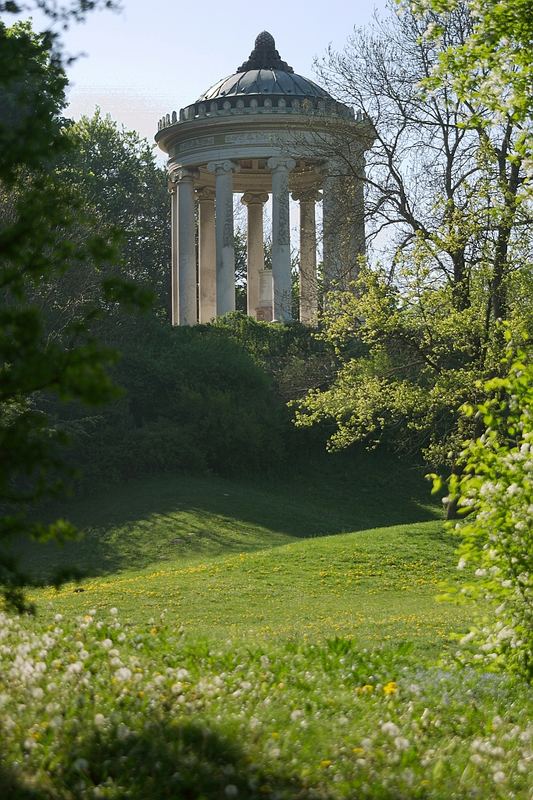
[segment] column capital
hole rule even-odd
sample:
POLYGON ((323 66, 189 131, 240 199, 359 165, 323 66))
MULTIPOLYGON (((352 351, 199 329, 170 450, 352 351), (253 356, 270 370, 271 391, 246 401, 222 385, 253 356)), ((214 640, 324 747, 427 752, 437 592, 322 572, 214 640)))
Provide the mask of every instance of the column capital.
POLYGON ((288 171, 294 169, 296 165, 295 159, 288 157, 289 158, 277 157, 272 157, 267 160, 267 165, 270 170, 273 171, 280 169, 284 169, 288 171))
POLYGON ((196 193, 197 199, 201 202, 214 202, 215 198, 215 190, 212 188, 207 186, 203 186, 196 189, 196 193))
POLYGON ((216 174, 221 174, 233 172, 239 170, 239 165, 232 161, 228 160, 222 160, 218 161, 212 161, 207 164, 208 171, 212 172, 216 174))
POLYGON ((191 181, 195 179, 198 175, 198 170, 194 168, 187 168, 183 167, 178 169, 173 170, 169 177, 169 183, 176 184, 181 183, 187 181, 191 181))
POLYGON ((310 188, 308 189, 298 190, 292 193, 292 199, 296 201, 305 202, 317 202, 322 199, 322 195, 320 191, 316 188, 310 188))
POLYGON ((269 197, 268 193, 258 192, 245 192, 241 198, 241 203, 245 205, 256 205, 263 204, 267 202, 269 197))

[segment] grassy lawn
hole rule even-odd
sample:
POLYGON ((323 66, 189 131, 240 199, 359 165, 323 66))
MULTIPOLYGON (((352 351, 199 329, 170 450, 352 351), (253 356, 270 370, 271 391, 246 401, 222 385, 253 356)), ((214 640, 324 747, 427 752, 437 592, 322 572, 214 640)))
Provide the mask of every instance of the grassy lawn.
MULTIPOLYGON (((292 637, 305 636, 323 639, 337 635, 352 636, 366 646, 388 641, 411 640, 423 648, 440 647, 452 630, 467 626, 469 611, 436 602, 435 595, 443 578, 454 575, 453 542, 443 533, 442 523, 433 521, 310 539, 283 544, 273 531, 263 531, 265 541, 271 536, 277 546, 264 549, 225 556, 201 557, 193 541, 192 555, 181 545, 182 553, 166 557, 162 563, 109 576, 91 578, 78 585, 68 585, 59 592, 49 589, 33 593, 43 615, 61 611, 70 615, 116 606, 123 617, 136 622, 144 622, 165 612, 169 620, 202 637, 292 637)), ((252 542, 257 546, 260 540, 257 533, 252 542)))
POLYGON ((87 577, 79 584, 66 585, 59 593, 50 588, 32 593, 43 616, 63 611, 71 615, 115 606, 132 623, 156 619, 164 612, 173 623, 203 638, 293 638, 326 639, 335 635, 353 637, 364 646, 409 640, 422 649, 437 651, 454 631, 466 628, 469 611, 435 601, 442 580, 455 577, 454 541, 444 532, 438 509, 428 501, 428 487, 419 475, 377 455, 357 464, 334 458, 319 469, 295 471, 290 477, 252 482, 182 476, 159 476, 88 496, 60 510, 78 524, 84 535, 80 542, 42 547, 18 545, 26 568, 39 577, 50 575, 55 567, 75 564, 87 577))
POLYGON ((0 796, 16 800, 156 800, 243 799, 314 800, 528 800, 530 793, 531 696, 520 680, 456 667, 440 658, 452 652, 453 633, 467 629, 473 609, 435 601, 442 581, 456 579, 454 540, 444 530, 438 508, 427 501, 427 486, 412 472, 371 459, 354 473, 339 459, 323 471, 295 471, 290 478, 256 482, 165 475, 92 494, 59 510, 82 528, 85 538, 62 548, 18 542, 17 551, 32 574, 45 578, 57 567, 75 563, 87 577, 56 592, 51 586, 31 592, 39 607, 36 619, 0 618, 0 796))
POLYGON ((0 616, 0 697, 3 734, 0 740, 0 796, 14 800, 124 800, 224 800, 228 798, 285 800, 528 800, 532 786, 527 772, 531 758, 531 695, 520 681, 469 669, 435 668, 398 645, 367 650, 352 640, 337 638, 322 643, 303 640, 210 642, 182 634, 172 624, 130 625, 113 609, 73 618, 59 614, 50 623, 39 619, 30 624, 0 616))
POLYGON ((85 574, 98 575, 143 567, 178 557, 192 561, 208 557, 268 548, 300 539, 441 518, 440 510, 431 500, 428 484, 419 473, 380 453, 363 453, 349 459, 342 454, 314 461, 310 467, 295 466, 288 474, 274 478, 270 474, 255 480, 163 475, 106 487, 48 511, 52 517, 63 516, 75 523, 84 534, 80 541, 59 547, 52 544, 36 547, 29 543, 19 543, 16 549, 26 569, 37 576, 48 576, 57 567, 77 565, 85 574))

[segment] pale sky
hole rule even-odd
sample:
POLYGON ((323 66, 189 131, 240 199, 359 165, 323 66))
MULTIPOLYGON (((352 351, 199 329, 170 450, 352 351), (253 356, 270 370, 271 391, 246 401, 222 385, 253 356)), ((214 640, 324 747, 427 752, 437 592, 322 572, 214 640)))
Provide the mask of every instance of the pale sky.
MULTIPOLYGON (((299 73, 314 79, 313 59, 324 54, 329 44, 340 50, 353 28, 365 25, 370 19, 375 7, 383 8, 386 0, 322 0, 309 3, 280 0, 258 3, 251 0, 184 2, 177 0, 122 0, 123 10, 119 13, 106 11, 89 13, 86 23, 72 26, 62 37, 68 54, 86 53, 68 69, 70 84, 68 92, 70 104, 66 114, 76 119, 83 114, 93 115, 96 105, 128 128, 136 130, 152 142, 160 116, 194 102, 209 86, 231 73, 248 57, 258 33, 266 29, 274 36, 279 54, 299 73)), ((14 15, 3 15, 4 20, 11 22, 14 15)), ((35 14, 34 24, 37 28, 40 22, 35 14)))
MULTIPOLYGON (((167 156, 153 143, 159 117, 194 102, 212 85, 235 71, 249 56, 258 33, 266 29, 273 35, 281 58, 290 64, 296 72, 315 80, 313 60, 324 55, 329 45, 340 50, 355 27, 367 25, 376 10, 383 11, 389 0, 314 0, 310 2, 279 0, 257 2, 250 0, 183 2, 179 0, 121 0, 121 12, 101 11, 88 13, 85 23, 75 24, 61 34, 66 55, 81 56, 67 68, 69 105, 64 114, 75 119, 85 114, 91 116, 97 107, 128 129, 135 130, 152 144, 158 163, 164 166, 167 156)), ((291 225, 296 231, 298 216, 297 203, 291 202, 291 225)), ((38 30, 46 23, 38 13, 33 13, 33 26, 38 30)), ((9 25, 16 19, 13 14, 2 14, 1 18, 9 25)), ((269 207, 267 203, 266 224, 268 229, 269 207)))

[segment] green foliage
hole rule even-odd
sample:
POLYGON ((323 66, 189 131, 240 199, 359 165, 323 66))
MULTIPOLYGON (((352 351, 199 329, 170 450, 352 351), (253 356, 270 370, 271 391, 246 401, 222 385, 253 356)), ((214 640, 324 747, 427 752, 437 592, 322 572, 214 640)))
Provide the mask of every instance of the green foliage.
MULTIPOLYGON (((93 324, 104 309, 120 300, 134 304, 146 300, 146 296, 109 273, 109 266, 117 256, 113 235, 85 225, 86 207, 77 189, 62 180, 55 167, 60 156, 65 157, 70 145, 58 116, 65 103, 64 94, 66 80, 52 34, 35 35, 26 23, 8 28, 0 22, 0 103, 6 111, 0 122, 0 362, 0 542, 22 530, 39 539, 72 533, 72 527, 60 520, 47 526, 27 518, 28 502, 60 488, 64 465, 59 449, 66 437, 42 409, 41 398, 44 392, 54 395, 60 402, 75 401, 96 405, 117 396, 108 372, 117 355, 94 337, 93 324), (93 271, 101 275, 97 295, 84 305, 79 314, 64 320, 59 336, 53 335, 36 297, 44 284, 57 287, 71 270, 93 271)), ((7 600, 21 608, 24 604, 21 586, 25 582, 3 550, 0 556, 0 583, 5 587, 7 600)), ((96 4, 81 4, 86 10, 96 4)))
POLYGON ((231 313, 212 322, 213 327, 221 331, 246 350, 258 366, 264 369, 271 378, 281 399, 286 402, 302 396, 309 389, 327 383, 334 373, 336 363, 333 348, 326 342, 315 337, 309 327, 298 322, 289 324, 269 323, 258 321, 241 313, 231 313))
MULTIPOLYGON (((462 46, 443 53, 439 72, 432 84, 448 80, 460 95, 467 98, 482 98, 493 112, 510 114, 516 122, 527 122, 533 111, 531 89, 533 77, 533 58, 531 44, 533 40, 533 19, 529 0, 467 0, 466 5, 472 17, 472 29, 462 46)), ((444 14, 452 12, 460 5, 459 0, 416 0, 413 7, 422 14, 430 10, 444 14)), ((438 26, 433 26, 427 32, 428 38, 438 37, 440 32, 438 26)), ((526 128, 524 132, 524 140, 532 135, 526 128)), ((476 125, 482 120, 476 119, 476 125)))
POLYGON ((235 305, 236 311, 246 314, 247 310, 247 245, 245 232, 242 229, 236 228, 234 235, 235 269, 236 289, 236 301, 235 305))
POLYGON ((327 312, 323 315, 324 327, 319 336, 335 349, 341 367, 329 387, 312 391, 295 405, 297 426, 310 426, 322 420, 333 420, 337 427, 329 442, 330 449, 338 449, 362 440, 371 446, 384 442, 415 459, 422 453, 427 461, 437 466, 453 462, 463 440, 473 425, 468 421, 458 419, 457 409, 465 402, 480 395, 475 383, 488 371, 497 367, 498 340, 484 341, 483 316, 475 296, 467 309, 455 309, 452 289, 448 286, 421 289, 417 280, 399 290, 379 271, 363 268, 352 292, 330 294, 327 312))
MULTIPOLYGON (((97 109, 92 118, 84 117, 68 126, 66 134, 70 147, 60 166, 61 179, 77 188, 84 201, 93 229, 111 231, 118 239, 120 258, 112 265, 113 275, 134 281, 136 286, 150 287, 156 298, 159 310, 165 310, 169 294, 168 278, 170 255, 170 207, 166 171, 156 164, 153 150, 147 141, 140 138, 137 133, 120 128, 109 116, 103 117, 97 109)), ((77 287, 69 286, 69 301, 71 306, 77 287)), ((88 279, 77 275, 78 286, 88 279)), ((116 325, 116 317, 109 321, 109 325, 116 325)), ((100 336, 106 337, 100 323, 100 336)))
MULTIPOLYGON (((533 672, 533 618, 531 592, 532 513, 531 472, 532 371, 523 352, 513 353, 512 340, 519 338, 508 327, 504 328, 508 346, 504 363, 506 374, 499 368, 486 370, 477 388, 488 394, 486 402, 470 402, 463 410, 463 418, 486 426, 481 436, 473 437, 460 453, 459 464, 449 483, 451 501, 469 516, 459 525, 461 564, 473 566, 476 580, 465 591, 494 601, 494 617, 470 632, 465 639, 475 646, 475 659, 496 667, 504 665, 523 672, 531 679, 533 672)), ((507 247, 513 220, 527 224, 530 213, 532 136, 531 131, 533 60, 532 50, 533 22, 530 3, 525 0, 479 2, 475 0, 423 0, 414 4, 415 11, 429 23, 424 34, 429 43, 439 42, 443 27, 430 22, 438 11, 444 22, 462 7, 470 17, 470 29, 462 42, 441 52, 438 67, 425 83, 429 90, 453 91, 465 102, 468 111, 463 126, 477 131, 483 146, 479 154, 484 159, 490 152, 490 129, 494 122, 505 125, 505 137, 496 152, 499 180, 507 173, 509 177, 501 201, 490 210, 490 220, 498 231, 497 248, 501 267, 493 272, 492 283, 519 270, 529 277, 516 283, 513 293, 524 301, 523 314, 527 335, 531 335, 529 308, 531 304, 531 250, 527 246, 510 259, 507 247)), ((508 318, 505 294, 511 295, 511 286, 502 284, 503 292, 494 292, 493 317, 508 318)))
POLYGON ((165 471, 215 472, 223 474, 268 468, 283 459, 284 447, 282 434, 287 422, 283 404, 276 398, 265 372, 257 366, 243 348, 215 326, 171 329, 167 322, 152 318, 123 319, 112 341, 123 354, 112 375, 124 391, 123 396, 94 417, 75 406, 66 414, 64 408, 57 408, 58 420, 64 428, 71 429, 74 444, 70 457, 74 464, 83 467, 87 480, 106 481, 165 471))
POLYGON ((17 0, 4 0, 0 5, 0 12, 5 13, 21 13, 26 11, 31 8, 36 8, 53 22, 59 22, 66 28, 70 21, 74 20, 80 22, 84 20, 88 12, 97 9, 115 9, 120 4, 115 0, 72 0, 64 3, 57 0, 34 0, 30 3, 26 0, 22 3, 17 0))
MULTIPOLYGON (((459 416, 459 408, 464 402, 477 403, 481 397, 478 382, 500 372, 503 341, 498 326, 502 318, 515 330, 532 331, 531 208, 526 201, 531 149, 523 135, 524 123, 509 104, 506 90, 498 114, 482 91, 461 89, 438 66, 466 50, 486 10, 477 3, 435 2, 404 4, 399 15, 353 35, 343 53, 331 54, 323 68, 332 85, 374 121, 377 141, 366 156, 367 212, 375 232, 392 229, 390 264, 362 267, 352 294, 329 294, 320 337, 335 347, 340 366, 333 382, 313 389, 296 406, 296 424, 306 427, 322 421, 337 426, 328 443, 334 450, 362 440, 373 446, 383 441, 414 457, 422 457, 434 467, 453 466, 465 439, 476 434, 477 421, 459 416)), ((511 72, 513 50, 508 52, 511 72)))
POLYGON ((459 550, 461 568, 470 567, 474 572, 473 580, 462 589, 463 594, 491 601, 492 614, 470 631, 463 641, 475 648, 474 658, 489 668, 507 667, 524 673, 531 681, 533 674, 533 368, 524 351, 515 349, 507 330, 508 352, 506 361, 507 375, 484 382, 483 390, 488 399, 476 406, 468 405, 462 409, 467 418, 480 417, 485 427, 483 434, 467 443, 460 456, 461 474, 452 475, 449 481, 450 495, 466 518, 454 526, 461 539, 459 550))
POLYGON ((33 35, 29 23, 18 23, 10 28, 0 21, 0 97, 2 109, 2 118, 0 126, 0 180, 13 183, 22 167, 27 169, 40 168, 43 162, 51 159, 62 150, 62 142, 58 134, 58 115, 64 106, 64 91, 67 81, 60 60, 52 53, 50 37, 45 34, 33 35))

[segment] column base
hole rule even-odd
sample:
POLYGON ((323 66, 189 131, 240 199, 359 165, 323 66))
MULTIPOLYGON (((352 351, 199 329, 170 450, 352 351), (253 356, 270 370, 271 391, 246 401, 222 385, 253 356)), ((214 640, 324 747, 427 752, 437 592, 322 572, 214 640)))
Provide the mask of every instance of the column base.
POLYGON ((273 317, 272 312, 272 307, 258 307, 256 310, 256 319, 259 321, 271 322, 273 317))

